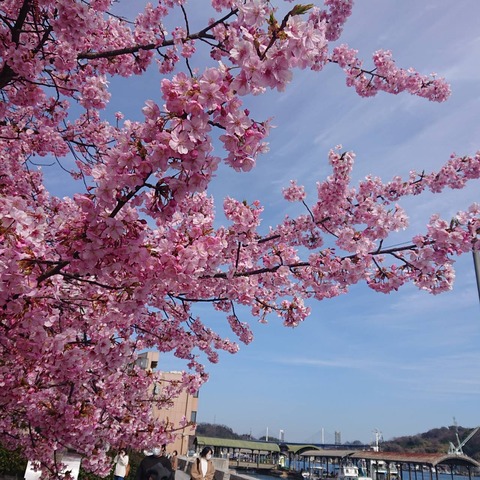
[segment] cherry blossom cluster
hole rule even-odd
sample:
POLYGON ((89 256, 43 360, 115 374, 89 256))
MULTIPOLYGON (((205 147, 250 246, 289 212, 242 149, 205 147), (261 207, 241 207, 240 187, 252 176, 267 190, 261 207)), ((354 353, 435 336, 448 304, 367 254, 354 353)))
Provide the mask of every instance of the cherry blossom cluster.
POLYGON ((396 94, 406 91, 415 95, 439 102, 445 101, 450 96, 450 89, 443 79, 438 78, 434 75, 427 76, 420 74, 411 68, 407 69, 398 68, 393 60, 391 51, 378 50, 373 56, 374 67, 369 70, 363 69, 363 62, 357 58, 357 51, 345 44, 334 48, 330 60, 343 68, 347 75, 346 81, 348 86, 352 86, 360 96, 367 97, 376 95, 380 91, 396 94))
POLYGON ((333 47, 352 11, 353 0, 329 0, 315 4, 286 4, 267 0, 204 0, 206 16, 203 28, 191 32, 189 17, 193 3, 185 0, 158 0, 127 22, 109 0, 3 0, 0 7, 0 150, 2 158, 0 181, 0 303, 3 313, 0 325, 0 443, 38 461, 45 477, 57 478, 62 467, 55 454, 69 447, 81 453, 85 469, 106 476, 110 470, 109 450, 129 446, 139 450, 170 441, 187 422, 174 426, 155 420, 153 409, 168 408, 183 389, 195 393, 208 378, 203 362, 218 362, 219 352, 236 353, 239 343, 213 331, 209 317, 199 317, 198 304, 210 304, 217 315, 223 314, 237 340, 246 344, 252 341, 251 325, 241 316, 246 311, 264 323, 274 314, 288 326, 296 326, 310 314, 309 299, 321 300, 347 293, 350 285, 363 281, 375 290, 387 293, 409 282, 435 294, 452 287, 454 256, 479 248, 479 205, 474 205, 448 222, 433 215, 425 233, 416 235, 409 244, 395 248, 383 247, 390 234, 408 226, 407 215, 399 203, 403 197, 461 187, 480 176, 480 156, 452 156, 437 173, 416 173, 384 183, 372 174, 354 187, 350 182, 355 155, 337 148, 330 152, 331 175, 317 185, 316 200, 307 200, 306 189, 293 181, 283 190, 286 201, 299 203, 302 213, 271 228, 262 226, 263 205, 227 197, 218 218, 208 189, 221 161, 238 172, 250 171, 268 147, 269 120, 253 119, 241 100, 244 95, 258 95, 269 89, 284 90, 297 68, 317 70, 336 65, 345 70, 348 84, 364 97, 378 92, 415 94, 437 102, 445 100, 450 92, 445 80, 396 67, 390 51, 375 52, 371 69, 364 67, 355 50, 345 45, 333 47), (159 80, 158 99, 145 99, 142 115, 130 120, 122 112, 110 113, 112 77, 136 77, 141 91, 144 72, 156 63, 159 80), (169 352, 184 360, 189 372, 156 395, 154 386, 163 380, 160 373, 141 370, 135 363, 139 351, 147 349, 169 352), (34 166, 39 157, 71 166, 72 195, 61 199, 47 191, 41 171, 34 166), (198 50, 207 48, 211 56, 207 66, 198 50), (182 23, 169 28, 171 18, 182 18, 182 23))

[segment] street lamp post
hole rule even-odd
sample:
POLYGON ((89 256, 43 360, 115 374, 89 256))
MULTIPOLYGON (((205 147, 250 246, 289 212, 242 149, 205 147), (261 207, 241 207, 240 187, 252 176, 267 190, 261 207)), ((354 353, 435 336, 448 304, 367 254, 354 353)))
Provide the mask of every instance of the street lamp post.
POLYGON ((480 301, 480 252, 478 251, 473 250, 472 252, 473 256, 475 272, 476 276, 477 288, 479 299, 480 301))

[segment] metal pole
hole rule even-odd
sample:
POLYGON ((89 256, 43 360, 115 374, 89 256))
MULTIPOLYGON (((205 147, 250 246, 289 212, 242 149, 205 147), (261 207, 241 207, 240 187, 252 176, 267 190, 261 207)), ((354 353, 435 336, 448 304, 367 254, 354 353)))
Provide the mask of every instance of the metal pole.
POLYGON ((480 301, 480 252, 478 251, 472 250, 476 278, 478 295, 480 301))

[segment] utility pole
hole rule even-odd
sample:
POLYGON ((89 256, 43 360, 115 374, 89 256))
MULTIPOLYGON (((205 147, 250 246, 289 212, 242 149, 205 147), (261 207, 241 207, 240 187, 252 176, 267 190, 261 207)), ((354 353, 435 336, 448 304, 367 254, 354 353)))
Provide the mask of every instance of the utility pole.
POLYGON ((480 252, 478 251, 472 250, 476 278, 478 295, 480 301, 480 252))

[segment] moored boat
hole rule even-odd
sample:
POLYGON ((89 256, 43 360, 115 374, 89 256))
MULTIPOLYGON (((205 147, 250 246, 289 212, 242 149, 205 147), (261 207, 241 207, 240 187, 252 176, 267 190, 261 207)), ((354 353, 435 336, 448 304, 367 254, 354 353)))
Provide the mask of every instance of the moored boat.
POLYGON ((322 467, 314 466, 316 467, 312 467, 308 470, 304 471, 301 473, 302 477, 306 480, 318 480, 322 479, 323 473, 323 467, 322 467))
POLYGON ((373 480, 398 480, 398 471, 397 467, 394 462, 388 463, 384 461, 371 461, 370 468, 371 476, 373 480))
POLYGON ((357 466, 352 464, 346 465, 341 465, 338 472, 337 479, 340 480, 372 480, 371 478, 366 476, 366 470, 362 469, 357 466))

